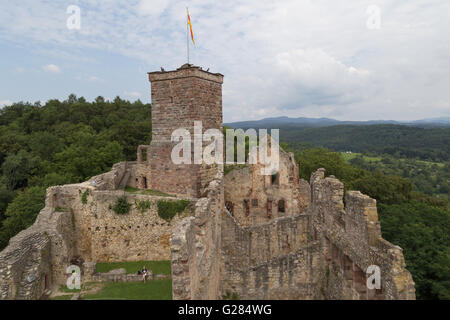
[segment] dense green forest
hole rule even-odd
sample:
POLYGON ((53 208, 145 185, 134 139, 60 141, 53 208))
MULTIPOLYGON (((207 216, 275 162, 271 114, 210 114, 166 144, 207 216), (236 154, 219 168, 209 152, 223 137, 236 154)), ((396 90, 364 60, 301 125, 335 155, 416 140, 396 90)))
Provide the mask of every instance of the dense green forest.
MULTIPOLYGON (((320 167, 326 168, 326 175, 334 175, 344 182, 346 190, 359 190, 377 199, 383 235, 388 240, 403 247, 408 269, 413 273, 418 299, 450 299, 450 213, 448 197, 450 129, 425 129, 402 126, 375 125, 371 126, 348 126, 281 130, 281 137, 285 142, 282 147, 293 151, 300 166, 300 177, 309 180, 311 173, 320 167), (333 151, 343 151, 352 150, 352 155, 333 151)), ((33 223, 39 211, 44 205, 45 189, 49 186, 83 181, 95 175, 108 171, 114 163, 125 160, 136 160, 137 145, 148 144, 151 138, 151 106, 138 101, 133 103, 117 98, 109 103, 99 96, 93 103, 72 95, 66 101, 50 100, 45 105, 20 103, 0 109, 0 250, 6 246, 10 238, 33 223)))
POLYGON ((1 170, 0 183, 0 249, 6 246, 9 238, 33 223, 37 214, 44 205, 45 189, 50 186, 84 181, 92 176, 108 171, 114 163, 126 160, 136 160, 137 145, 150 142, 151 136, 151 106, 138 101, 133 103, 117 98, 111 102, 107 102, 101 97, 90 103, 71 94, 66 101, 50 100, 45 105, 20 103, 0 109, 0 166, 1 170))
POLYGON ((386 175, 395 175, 410 179, 412 181, 414 191, 422 192, 428 195, 433 195, 439 198, 450 200, 450 161, 440 162, 425 161, 412 158, 399 158, 386 154, 378 155, 368 152, 361 154, 355 154, 341 153, 350 164, 375 172, 379 172, 386 175))
POLYGON ((317 146, 324 147, 334 151, 371 152, 377 154, 386 154, 394 156, 397 158, 416 158, 422 160, 441 162, 450 161, 450 127, 438 128, 424 128, 412 126, 400 125, 392 125, 369 125, 365 126, 355 125, 341 125, 315 128, 305 127, 280 126, 280 136, 281 140, 293 144, 297 144, 298 147, 317 146))

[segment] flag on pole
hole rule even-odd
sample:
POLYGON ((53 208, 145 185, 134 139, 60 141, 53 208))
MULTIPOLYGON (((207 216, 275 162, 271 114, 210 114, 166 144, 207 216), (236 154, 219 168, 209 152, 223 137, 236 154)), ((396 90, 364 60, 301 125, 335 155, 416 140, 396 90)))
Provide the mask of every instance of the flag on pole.
POLYGON ((195 45, 195 43, 193 33, 191 21, 188 9, 187 10, 188 23, 190 30, 191 38, 194 45, 195 45))

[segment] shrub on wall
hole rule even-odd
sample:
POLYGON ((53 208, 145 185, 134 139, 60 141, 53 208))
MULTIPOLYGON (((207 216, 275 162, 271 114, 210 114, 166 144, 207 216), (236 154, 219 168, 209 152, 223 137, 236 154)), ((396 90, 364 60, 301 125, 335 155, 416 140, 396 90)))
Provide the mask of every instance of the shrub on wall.
POLYGON ((161 200, 157 202, 158 208, 158 215, 163 219, 167 221, 171 221, 176 214, 183 212, 190 202, 188 200, 168 201, 161 200))
POLYGON ((79 192, 81 197, 81 200, 83 204, 87 204, 87 196, 89 195, 89 191, 88 189, 86 190, 82 193, 80 189, 79 192))
POLYGON ((118 197, 116 200, 115 204, 112 206, 112 210, 117 214, 125 214, 129 213, 131 206, 132 205, 128 203, 126 199, 126 197, 118 197))
POLYGON ((135 199, 135 205, 138 210, 142 213, 149 210, 151 205, 151 204, 150 200, 143 200, 135 199))

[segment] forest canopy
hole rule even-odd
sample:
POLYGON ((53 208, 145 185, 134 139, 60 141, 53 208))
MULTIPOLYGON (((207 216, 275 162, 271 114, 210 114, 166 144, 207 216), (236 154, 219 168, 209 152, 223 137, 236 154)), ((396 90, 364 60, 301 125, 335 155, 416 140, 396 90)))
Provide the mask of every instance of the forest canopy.
POLYGON ((70 95, 66 101, 50 100, 44 105, 39 104, 17 103, 0 109, 0 249, 7 245, 9 238, 32 224, 37 214, 44 205, 45 189, 50 186, 84 181, 95 175, 108 171, 114 163, 126 160, 136 160, 137 145, 149 143, 151 138, 151 106, 138 101, 131 103, 118 97, 111 101, 107 101, 102 97, 98 97, 92 102, 88 102, 83 98, 70 95))

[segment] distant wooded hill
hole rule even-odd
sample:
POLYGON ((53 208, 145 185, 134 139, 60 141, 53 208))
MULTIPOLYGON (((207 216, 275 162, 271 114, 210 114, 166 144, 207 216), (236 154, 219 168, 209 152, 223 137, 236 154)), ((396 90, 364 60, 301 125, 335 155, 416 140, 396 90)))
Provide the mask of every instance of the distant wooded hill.
POLYGON ((273 118, 256 121, 240 122, 225 124, 233 128, 265 128, 269 129, 276 128, 280 129, 280 140, 291 144, 295 144, 299 147, 320 146, 335 151, 372 152, 379 154, 388 154, 403 157, 434 161, 450 161, 450 126, 434 124, 424 125, 373 124, 377 121, 361 122, 354 124, 348 124, 331 119, 315 119, 301 118, 297 119, 285 118, 273 118), (291 121, 296 119, 298 122, 291 121))
POLYGON ((261 120, 236 122, 232 123, 227 123, 225 124, 233 128, 262 128, 269 125, 272 126, 280 125, 292 127, 318 127, 338 125, 363 125, 386 124, 393 124, 424 127, 450 127, 450 117, 444 117, 424 119, 412 121, 379 120, 359 121, 343 121, 327 118, 310 118, 304 117, 292 118, 283 116, 285 117, 280 117, 266 118, 261 120))

